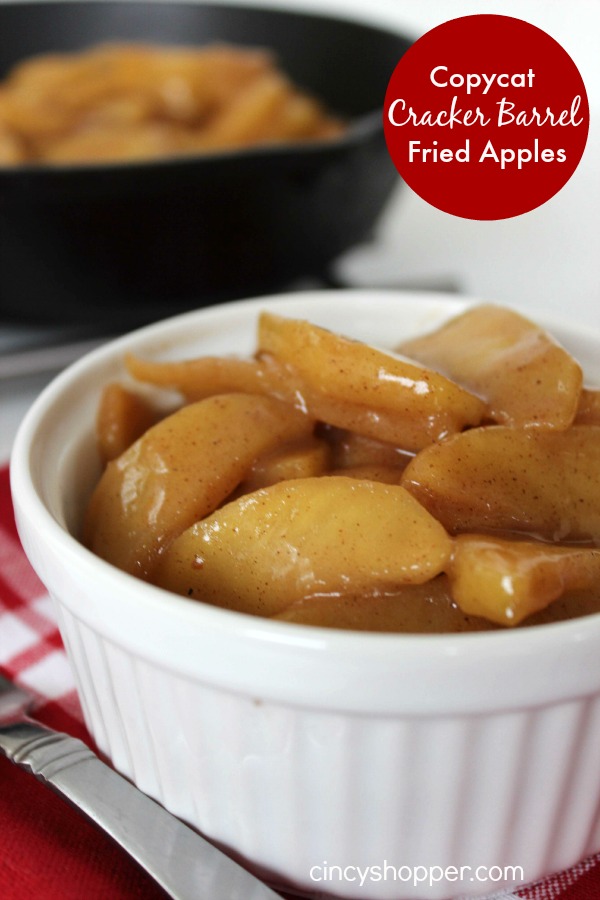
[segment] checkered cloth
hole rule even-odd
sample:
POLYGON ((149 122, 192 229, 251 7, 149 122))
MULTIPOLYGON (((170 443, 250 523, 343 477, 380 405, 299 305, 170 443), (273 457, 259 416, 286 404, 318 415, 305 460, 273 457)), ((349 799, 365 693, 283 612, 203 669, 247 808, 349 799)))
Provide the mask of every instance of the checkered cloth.
MULTIPOLYGON (((164 900, 165 894, 118 848, 51 792, 0 756, 0 899, 5 900, 30 900, 34 896, 46 900, 164 900)), ((26 560, 17 536, 11 502, 7 467, 0 470, 0 672, 34 693, 37 699, 34 715, 39 721, 92 743, 85 729, 72 677, 56 625, 50 599, 26 560)), ((494 895, 494 900, 600 900, 600 855, 586 860, 565 872, 514 892, 494 895)), ((198 900, 231 900, 227 897, 199 897, 198 900)))
MULTIPOLYGON (((5 900, 103 900, 165 900, 166 895, 124 852, 51 791, 0 755, 0 899, 5 900)), ((26 560, 17 536, 9 490, 8 468, 0 468, 0 672, 34 694, 36 701, 33 715, 41 722, 92 743, 85 728, 71 673, 56 624, 50 599, 26 560)))

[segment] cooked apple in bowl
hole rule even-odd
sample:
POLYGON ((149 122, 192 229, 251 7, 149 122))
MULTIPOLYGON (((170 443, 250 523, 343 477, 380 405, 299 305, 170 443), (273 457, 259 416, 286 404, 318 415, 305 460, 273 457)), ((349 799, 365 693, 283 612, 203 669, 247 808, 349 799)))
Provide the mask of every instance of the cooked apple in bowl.
POLYGON ((169 362, 127 355, 128 381, 105 387, 97 417, 98 443, 106 465, 86 510, 83 539, 92 551, 123 570, 177 594, 236 611, 297 623, 375 631, 461 632, 556 621, 600 610, 600 425, 596 391, 585 386, 581 365, 550 333, 513 309, 481 304, 470 307, 435 330, 399 343, 394 352, 345 337, 308 321, 263 310, 258 317, 255 353, 244 356, 205 356, 169 362), (180 398, 172 409, 160 411, 155 398, 163 391, 180 398))

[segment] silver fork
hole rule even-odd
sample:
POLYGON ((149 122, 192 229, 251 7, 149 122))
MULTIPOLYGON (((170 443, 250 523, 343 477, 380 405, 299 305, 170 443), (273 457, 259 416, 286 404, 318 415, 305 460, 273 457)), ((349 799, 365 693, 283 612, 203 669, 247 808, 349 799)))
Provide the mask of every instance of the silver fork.
POLYGON ((280 896, 266 886, 261 881, 142 792, 104 763, 81 741, 43 726, 26 715, 33 702, 30 695, 0 676, 0 751, 18 766, 30 772, 73 805, 111 837, 157 881, 171 897, 181 900, 279 900, 280 896))

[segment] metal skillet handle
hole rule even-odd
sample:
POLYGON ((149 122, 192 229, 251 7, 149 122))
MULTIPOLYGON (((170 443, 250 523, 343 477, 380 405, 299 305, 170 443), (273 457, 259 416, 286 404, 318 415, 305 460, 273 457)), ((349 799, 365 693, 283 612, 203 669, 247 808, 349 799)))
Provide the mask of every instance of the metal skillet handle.
POLYGON ((0 726, 0 751, 19 766, 31 772, 41 781, 70 802, 107 833, 132 857, 176 900, 280 900, 279 896, 260 881, 98 759, 83 742, 28 721, 0 726))

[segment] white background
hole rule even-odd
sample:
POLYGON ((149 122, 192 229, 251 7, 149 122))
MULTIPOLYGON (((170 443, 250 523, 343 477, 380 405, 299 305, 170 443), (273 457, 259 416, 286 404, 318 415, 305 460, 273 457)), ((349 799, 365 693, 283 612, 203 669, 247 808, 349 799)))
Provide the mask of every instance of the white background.
MULTIPOLYGON (((591 114, 590 133, 583 159, 567 185, 542 207, 522 216, 496 222, 479 222, 455 218, 430 207, 407 188, 397 190, 387 208, 372 244, 352 251, 340 262, 339 274, 362 286, 380 286, 451 282, 464 293, 485 300, 510 304, 528 311, 541 310, 600 329, 600 0, 403 0, 261 0, 264 5, 329 12, 391 27, 416 37, 449 18, 482 12, 512 15, 529 21, 551 34, 567 50, 579 68, 587 89, 591 114)), ((31 379, 14 383, 8 392, 3 385, 0 413, 0 461, 8 456, 13 433, 24 411, 42 385, 43 379, 31 379)))

